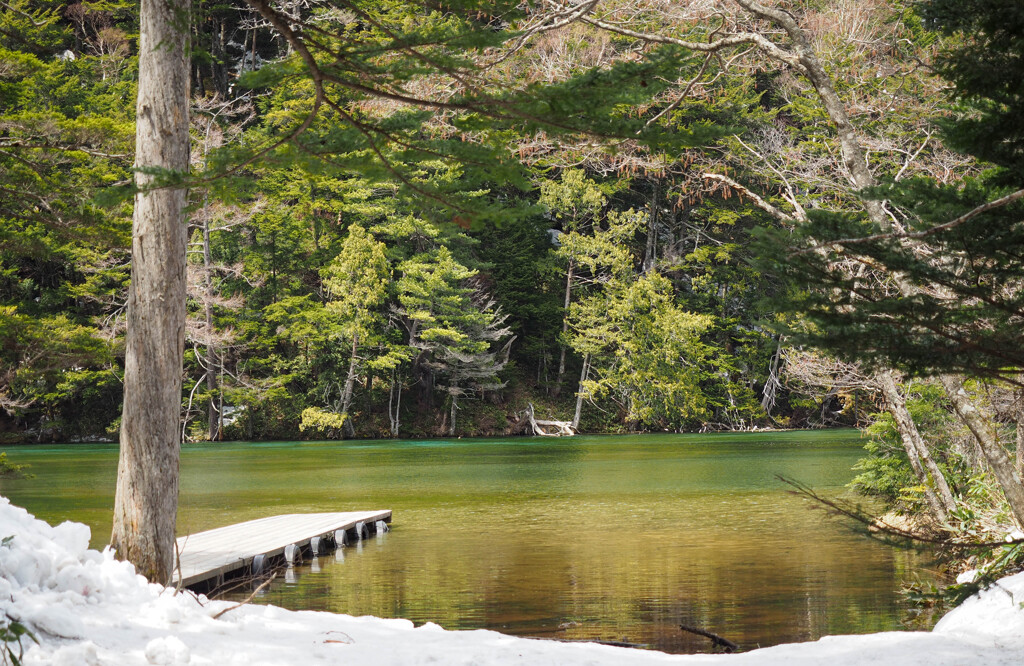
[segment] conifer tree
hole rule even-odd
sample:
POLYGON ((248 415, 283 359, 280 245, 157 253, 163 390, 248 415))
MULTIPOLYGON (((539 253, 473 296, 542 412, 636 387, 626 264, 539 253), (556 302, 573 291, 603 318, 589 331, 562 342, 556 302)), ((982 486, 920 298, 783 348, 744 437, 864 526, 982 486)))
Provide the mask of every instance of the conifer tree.
POLYGON ((97 29, 118 32, 131 15, 116 2, 82 14, 90 25, 84 34, 68 24, 58 9, 25 0, 13 0, 0 10, 0 125, 4 126, 0 142, 0 305, 4 310, 0 347, 0 410, 26 430, 36 430, 38 439, 103 434, 117 417, 120 392, 116 359, 119 308, 128 274, 124 268, 128 222, 123 206, 103 206, 96 196, 129 176, 132 131, 129 112, 121 100, 134 94, 134 85, 124 71, 134 62, 130 57, 111 69, 97 43, 97 29))
MULTIPOLYGON (((360 357, 360 350, 368 348, 374 337, 381 338, 384 320, 383 307, 387 300, 391 278, 391 268, 386 256, 384 244, 374 239, 360 225, 353 225, 349 229, 340 253, 322 272, 330 299, 326 308, 340 321, 344 339, 350 341, 351 353, 340 403, 340 414, 344 420, 343 431, 346 437, 352 438, 355 433, 350 410, 354 388, 361 364, 367 361, 360 357)), ((390 361, 384 361, 385 367, 390 361)))
POLYGON ((687 422, 697 421, 708 415, 708 404, 702 389, 712 367, 712 354, 700 338, 711 325, 711 317, 686 312, 677 306, 671 283, 655 271, 637 272, 635 260, 624 241, 633 236, 642 223, 644 216, 633 211, 609 214, 606 229, 590 234, 571 233, 564 236, 561 252, 571 256, 593 277, 600 287, 571 307, 571 345, 585 357, 584 373, 581 378, 574 427, 578 426, 581 399, 608 397, 620 406, 631 425, 680 427, 687 422))
MULTIPOLYGON (((585 234, 599 218, 607 201, 595 183, 586 177, 581 169, 568 169, 563 171, 558 181, 545 179, 541 184, 538 203, 546 208, 548 212, 561 226, 561 233, 585 234)), ((555 385, 551 395, 557 397, 560 393, 566 366, 566 351, 568 347, 569 312, 575 283, 581 277, 576 275, 577 265, 572 255, 563 253, 566 263, 566 273, 561 336, 559 343, 559 362, 555 385)))
POLYGON ((459 399, 503 386, 497 376, 507 361, 510 330, 504 326, 505 317, 494 310, 494 304, 470 284, 477 273, 458 262, 445 246, 433 252, 415 256, 399 265, 402 275, 398 281, 398 313, 408 333, 409 346, 418 352, 413 364, 413 372, 419 379, 423 390, 428 391, 438 384, 448 396, 449 408, 447 431, 450 436, 455 434, 459 399))

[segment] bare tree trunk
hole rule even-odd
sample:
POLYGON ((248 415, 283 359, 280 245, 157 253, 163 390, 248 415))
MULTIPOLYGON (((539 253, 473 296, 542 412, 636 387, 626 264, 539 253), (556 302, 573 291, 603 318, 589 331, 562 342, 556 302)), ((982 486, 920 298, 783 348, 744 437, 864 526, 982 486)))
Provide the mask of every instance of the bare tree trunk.
POLYGON ((781 361, 782 351, 782 337, 778 341, 776 350, 770 362, 768 376, 765 382, 762 395, 761 406, 765 413, 770 417, 772 409, 774 408, 778 394, 778 390, 782 386, 779 377, 779 369, 781 361))
MULTIPOLYGON (((164 188, 136 194, 133 224, 132 263, 128 303, 123 412, 111 544, 118 556, 134 564, 138 572, 154 582, 168 583, 172 575, 178 490, 179 432, 186 293, 185 265, 187 237, 183 214, 187 193, 181 188, 164 188)), ((141 169, 159 168, 186 174, 189 164, 189 68, 187 50, 190 3, 186 0, 142 0, 140 13, 139 74, 137 109, 136 166, 141 169)), ((135 174, 141 188, 154 182, 154 176, 141 171, 135 174)))
MULTIPOLYGON (((217 422, 217 429, 218 441, 223 441, 224 409, 224 392, 220 391, 218 395, 217 422)), ((220 375, 220 386, 224 386, 224 362, 222 357, 219 361, 220 375)))
MULTIPOLYGON (((792 42, 792 51, 818 96, 827 115, 835 125, 844 164, 854 186, 859 189, 876 185, 877 181, 871 172, 857 131, 835 89, 834 83, 818 58, 808 33, 800 27, 793 15, 781 9, 765 6, 755 0, 734 0, 742 7, 756 16, 774 23, 783 29, 792 42)), ((881 201, 866 199, 862 202, 870 219, 887 230, 890 226, 881 201)))
POLYGON ((216 399, 218 358, 213 339, 214 335, 213 320, 213 306, 214 290, 212 278, 212 260, 210 242, 210 225, 208 216, 204 216, 203 227, 203 250, 205 277, 205 321, 207 338, 206 345, 206 380, 208 395, 208 439, 215 442, 218 438, 220 422, 216 399))
POLYGON ((250 56, 250 70, 254 72, 257 68, 256 63, 257 50, 256 52, 257 44, 257 29, 254 27, 252 31, 252 40, 250 56))
POLYGON ((906 398, 899 389, 890 371, 881 371, 876 376, 882 391, 886 407, 895 420, 899 434, 913 471, 924 488, 925 497, 934 517, 941 523, 948 522, 948 514, 955 509, 955 500, 942 472, 932 458, 929 451, 906 406, 906 398))
POLYGON ((973 434, 990 466, 992 472, 1002 489, 1018 526, 1024 526, 1024 486, 1021 482, 1021 477, 1015 468, 1003 446, 999 443, 991 426, 970 399, 964 389, 962 380, 952 375, 941 375, 940 380, 957 414, 973 434))
MULTIPOLYGON (((1014 395, 1016 435, 1016 447, 1015 466, 1018 476, 1024 478, 1024 388, 1016 387, 1014 391, 1014 395)), ((1020 382, 1024 381, 1024 375, 1018 375, 1017 381, 1020 382)))
POLYGON ((562 383, 565 370, 566 355, 567 351, 566 344, 566 340, 569 322, 568 318, 571 299, 572 284, 574 275, 574 263, 570 258, 567 269, 567 275, 564 302, 564 307, 562 331, 562 338, 560 342, 560 352, 558 372, 555 385, 551 395, 557 398, 561 392, 562 383))
POLYGON ((573 419, 571 424, 572 430, 577 432, 581 415, 584 388, 583 383, 588 378, 590 366, 590 354, 588 353, 584 357, 580 380, 578 387, 576 405, 573 419))
POLYGON ((647 239, 643 264, 643 272, 646 273, 653 269, 656 260, 657 240, 658 203, 659 193, 658 183, 656 180, 652 182, 652 190, 649 208, 647 239))
POLYGON ((448 437, 454 437, 456 433, 457 398, 455 393, 450 393, 451 401, 450 418, 448 428, 448 437))
POLYGON ((349 412, 351 406, 356 376, 357 366, 358 336, 354 335, 353 337, 350 361, 349 367, 341 401, 341 412, 344 417, 343 428, 343 438, 348 439, 354 438, 355 434, 351 416, 349 412))
POLYGON ((392 377, 392 386, 389 395, 389 418, 391 426, 390 431, 393 438, 399 435, 400 420, 400 407, 402 388, 397 369, 394 369, 392 377), (392 404, 394 401, 394 409, 392 412, 392 404))

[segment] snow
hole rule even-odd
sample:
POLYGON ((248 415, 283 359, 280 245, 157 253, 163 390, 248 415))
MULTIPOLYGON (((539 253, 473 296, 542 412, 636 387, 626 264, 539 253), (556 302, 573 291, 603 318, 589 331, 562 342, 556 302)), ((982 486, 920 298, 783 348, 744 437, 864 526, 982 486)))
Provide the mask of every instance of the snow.
POLYGON ((948 614, 931 632, 892 632, 868 635, 827 637, 811 643, 781 645, 736 655, 675 655, 591 644, 563 643, 512 637, 489 631, 447 631, 430 623, 417 628, 410 621, 306 611, 294 612, 272 606, 248 605, 214 616, 235 604, 205 599, 149 583, 128 564, 115 560, 109 551, 88 550, 89 528, 70 522, 52 527, 0 498, 0 612, 29 627, 40 643, 23 638, 24 664, 64 666, 225 665, 265 666, 335 664, 376 666, 425 664, 499 666, 518 664, 601 665, 632 666, 670 664, 783 665, 875 666, 886 664, 933 666, 975 664, 990 666, 1024 664, 1024 573, 1008 577, 948 614))

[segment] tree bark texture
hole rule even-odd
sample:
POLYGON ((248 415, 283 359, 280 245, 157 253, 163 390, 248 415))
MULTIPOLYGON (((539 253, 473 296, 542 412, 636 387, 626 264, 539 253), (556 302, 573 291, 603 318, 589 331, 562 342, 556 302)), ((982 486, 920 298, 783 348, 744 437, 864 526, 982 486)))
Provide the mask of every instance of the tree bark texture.
POLYGON ((1006 499, 1019 526, 1024 526, 1024 486, 1007 452, 997 439, 989 421, 982 415, 966 393, 961 379, 953 375, 941 375, 940 380, 956 413, 972 432, 990 466, 991 471, 1002 488, 1006 499))
MULTIPOLYGON (((133 563, 140 574, 155 582, 168 583, 172 575, 178 490, 179 432, 186 293, 186 228, 183 215, 187 195, 184 189, 167 187, 138 193, 134 202, 131 281, 128 300, 124 393, 119 461, 111 544, 119 557, 133 563)), ((140 9, 139 80, 137 107, 136 169, 161 169, 181 173, 187 172, 189 164, 189 71, 187 48, 190 3, 186 0, 142 0, 140 9)), ((143 188, 155 181, 152 173, 136 172, 137 183, 143 188)))
MULTIPOLYGON (((1024 388, 1018 387, 1014 389, 1014 407, 1016 439, 1016 448, 1015 465, 1018 476, 1024 477, 1024 388)), ((1018 381, 1024 381, 1024 375, 1018 375, 1018 381)))

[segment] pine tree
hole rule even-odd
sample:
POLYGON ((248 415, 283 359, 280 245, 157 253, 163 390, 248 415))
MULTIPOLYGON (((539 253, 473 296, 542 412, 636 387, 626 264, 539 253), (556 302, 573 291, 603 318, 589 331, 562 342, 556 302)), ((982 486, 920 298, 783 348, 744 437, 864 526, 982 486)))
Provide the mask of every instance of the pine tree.
POLYGON ((118 59, 116 68, 99 42, 101 32, 110 39, 124 32, 132 16, 123 4, 111 3, 103 10, 84 9, 89 24, 83 34, 62 17, 64 12, 34 1, 13 0, 0 11, 0 124, 4 128, 0 143, 0 306, 5 310, 0 357, 0 408, 24 430, 37 430, 39 438, 104 437, 119 413, 118 316, 127 279, 125 264, 129 221, 119 198, 106 196, 129 177, 132 131, 131 114, 122 101, 134 95, 133 58, 118 59))
POLYGON ((578 424, 580 403, 584 397, 611 399, 621 407, 625 418, 632 426, 681 428, 685 423, 700 420, 708 415, 708 402, 701 388, 712 368, 712 352, 701 339, 711 324, 711 317, 686 312, 677 306, 671 283, 655 271, 639 272, 634 268, 636 262, 624 241, 633 236, 644 220, 644 215, 630 211, 608 216, 607 229, 586 235, 573 232, 564 236, 561 252, 573 256, 601 287, 571 306, 571 345, 585 358, 584 373, 581 378, 574 427, 578 424))
MULTIPOLYGON (((595 182, 587 178, 581 169, 567 169, 562 172, 558 181, 546 179, 542 181, 538 203, 546 208, 549 214, 561 227, 560 234, 586 234, 600 218, 607 201, 595 182)), ((566 367, 566 353, 568 346, 569 314, 574 288, 581 277, 577 274, 577 264, 571 253, 562 253, 566 266, 561 338, 559 342, 559 361, 555 384, 552 395, 556 397, 560 394, 566 367)))
POLYGON ((502 387, 498 374, 508 360, 510 330, 503 325, 506 318, 495 310, 493 302, 470 284, 477 273, 459 263, 445 246, 433 252, 415 256, 399 265, 401 276, 397 283, 399 307, 397 311, 408 333, 409 346, 418 352, 411 372, 420 379, 421 389, 428 392, 438 385, 447 394, 449 403, 448 434, 455 435, 459 399, 502 387))
MULTIPOLYGON (((354 224, 349 229, 340 253, 322 272, 330 298, 326 307, 341 323, 342 335, 351 343, 351 354, 340 403, 340 415, 344 420, 343 431, 346 437, 353 437, 355 433, 350 410, 355 383, 361 366, 367 359, 360 357, 360 351, 369 348, 376 338, 379 343, 383 333, 384 318, 383 307, 387 301, 391 277, 391 268, 386 256, 384 244, 372 238, 363 227, 354 224)), ((377 362, 377 367, 387 367, 398 359, 391 359, 377 362)))

